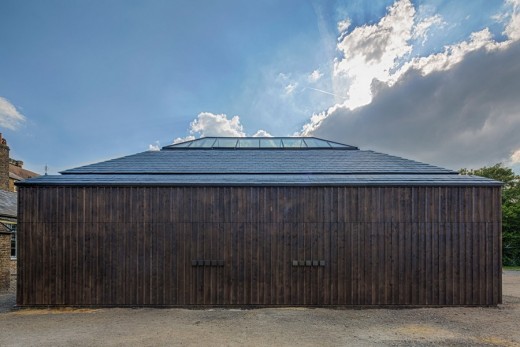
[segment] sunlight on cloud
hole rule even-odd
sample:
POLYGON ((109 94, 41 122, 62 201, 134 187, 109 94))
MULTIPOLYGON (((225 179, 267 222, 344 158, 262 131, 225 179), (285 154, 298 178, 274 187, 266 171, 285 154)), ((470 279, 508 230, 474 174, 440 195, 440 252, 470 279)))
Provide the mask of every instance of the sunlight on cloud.
MULTIPOLYGON (((391 69, 395 67, 396 61, 411 53, 412 47, 408 42, 412 38, 415 10, 409 0, 398 1, 388 8, 388 14, 375 24, 357 27, 350 33, 342 37, 337 46, 338 50, 343 54, 343 58, 338 60, 334 64, 334 76, 336 80, 336 88, 344 88, 348 85, 348 93, 349 99, 343 104, 351 109, 370 103, 372 97, 371 92, 371 85, 374 78, 383 81, 388 81, 391 77, 391 69)), ((343 91, 334 90, 335 94, 343 94, 343 91)))
POLYGON ((513 42, 520 38, 520 0, 506 0, 511 9, 510 13, 497 15, 496 19, 504 22, 505 30, 508 40, 501 42, 496 42, 488 28, 470 34, 469 40, 446 46, 442 52, 418 57, 410 57, 414 41, 423 44, 428 38, 428 33, 435 26, 441 27, 446 24, 439 15, 433 14, 421 20, 417 20, 417 13, 412 3, 408 0, 398 0, 388 8, 387 14, 378 22, 372 25, 364 25, 356 28, 348 34, 340 34, 337 49, 343 55, 334 62, 334 93, 340 95, 346 92, 348 97, 345 101, 332 106, 327 110, 317 114, 313 114, 308 123, 303 126, 299 134, 310 135, 331 114, 340 109, 352 110, 371 103, 374 97, 373 93, 382 86, 392 87, 396 83, 408 72, 414 70, 425 76, 433 72, 449 70, 462 61, 467 54, 482 49, 489 51, 505 49, 513 42))
POLYGON ((515 42, 507 48, 489 51, 484 48, 472 53, 449 69, 423 75, 419 71, 411 69, 393 86, 381 85, 373 101, 368 105, 351 110, 343 106, 337 106, 322 114, 313 116, 312 120, 317 125, 309 134, 365 148, 397 155, 455 169, 463 167, 476 167, 519 159, 520 139, 520 103, 517 96, 520 85, 520 65, 517 60, 520 55, 520 42, 515 42))
POLYGON ((512 7, 512 11, 511 16, 509 22, 506 26, 504 32, 510 39, 515 40, 520 39, 520 0, 508 0, 507 3, 512 7))
POLYGON ((13 104, 6 99, 0 96, 0 126, 4 127, 8 129, 15 130, 19 128, 26 120, 25 116, 19 112, 13 104))
POLYGON ((445 47, 444 51, 440 53, 434 54, 424 57, 415 58, 404 64, 394 75, 394 79, 398 80, 400 76, 409 70, 414 69, 420 71, 424 76, 435 71, 439 71, 448 70, 461 61, 468 53, 484 48, 490 50, 506 47, 509 42, 498 43, 493 40, 491 33, 487 27, 481 31, 472 33, 469 41, 463 41, 459 43, 445 47))

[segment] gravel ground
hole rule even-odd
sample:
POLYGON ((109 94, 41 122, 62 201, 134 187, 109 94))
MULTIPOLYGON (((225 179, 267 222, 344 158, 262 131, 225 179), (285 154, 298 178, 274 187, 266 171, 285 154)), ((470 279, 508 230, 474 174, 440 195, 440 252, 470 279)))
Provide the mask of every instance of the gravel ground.
POLYGON ((520 271, 506 271, 503 276, 504 304, 494 308, 446 308, 345 310, 290 308, 243 310, 221 309, 199 310, 168 309, 36 309, 12 310, 13 295, 0 295, 0 346, 120 346, 124 345, 147 346, 175 345, 186 346, 260 346, 265 345, 288 346, 332 346, 345 345, 368 346, 378 345, 401 346, 520 346, 520 271))

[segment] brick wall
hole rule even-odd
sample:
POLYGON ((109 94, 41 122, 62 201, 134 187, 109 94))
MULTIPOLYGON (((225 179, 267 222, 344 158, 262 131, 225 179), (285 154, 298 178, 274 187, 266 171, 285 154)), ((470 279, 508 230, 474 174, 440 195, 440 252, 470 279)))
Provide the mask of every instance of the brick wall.
MULTIPOLYGON (((0 225, 0 292, 9 291, 11 274, 11 266, 10 249, 11 235, 1 233, 7 231, 3 225, 0 225)), ((5 140, 0 132, 0 189, 5 190, 9 190, 9 148, 5 140)))
MULTIPOLYGON (((10 245, 11 239, 11 235, 9 234, 0 233, 0 293, 6 292, 10 289, 11 271, 10 245)), ((5 227, 0 225, 0 231, 5 231, 1 229, 5 227)))
POLYGON ((10 293, 14 293, 16 292, 17 270, 17 263, 16 259, 11 259, 10 266, 10 286, 9 291, 10 293))
POLYGON ((9 189, 9 148, 5 139, 3 138, 0 132, 0 189, 8 191, 9 189))
POLYGON ((17 273, 17 260, 15 259, 11 259, 10 262, 10 271, 11 275, 16 275, 17 273))

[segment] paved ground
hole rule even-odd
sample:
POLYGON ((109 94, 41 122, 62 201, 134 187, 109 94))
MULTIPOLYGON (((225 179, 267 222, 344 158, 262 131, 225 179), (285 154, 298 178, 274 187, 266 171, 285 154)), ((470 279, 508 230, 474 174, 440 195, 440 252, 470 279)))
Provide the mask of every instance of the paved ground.
POLYGON ((341 310, 289 308, 284 309, 228 310, 136 309, 62 309, 58 310, 34 309, 8 311, 13 303, 13 295, 0 295, 0 306, 4 310, 0 315, 0 346, 120 346, 124 345, 147 346, 175 345, 188 346, 260 346, 265 345, 288 346, 333 346, 344 345, 367 346, 377 345, 400 346, 520 346, 520 271, 506 271, 503 276, 504 304, 496 308, 457 308, 341 310))

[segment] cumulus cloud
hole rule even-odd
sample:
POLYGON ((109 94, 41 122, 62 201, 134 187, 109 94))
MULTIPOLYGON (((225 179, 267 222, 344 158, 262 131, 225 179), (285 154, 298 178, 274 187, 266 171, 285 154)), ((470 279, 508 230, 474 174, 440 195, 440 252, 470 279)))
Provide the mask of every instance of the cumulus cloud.
POLYGON ((512 8, 512 10, 509 21, 505 27, 504 34, 508 36, 511 40, 516 40, 520 39, 520 0, 507 0, 507 2, 512 8))
MULTIPOLYGON (((247 136, 243 130, 243 126, 240 121, 240 117, 237 115, 229 119, 227 115, 223 114, 215 114, 208 112, 202 112, 197 117, 197 118, 190 123, 190 135, 185 137, 181 137, 174 139, 173 143, 178 143, 193 140, 199 137, 221 136, 226 137, 243 137, 247 136)), ((273 136, 264 130, 258 130, 252 137, 269 137, 273 136)))
POLYGON ((445 47, 444 51, 436 54, 432 54, 425 57, 417 57, 407 62, 394 74, 393 79, 398 80, 401 76, 403 74, 412 69, 418 70, 424 75, 428 74, 434 71, 438 71, 447 70, 451 68, 456 64, 463 60, 466 54, 484 48, 490 51, 496 49, 505 48, 511 43, 508 41, 501 43, 499 43, 493 40, 492 35, 488 28, 486 28, 478 32, 471 33, 469 41, 464 41, 445 47))
POLYGON ((149 151, 159 151, 160 149, 160 143, 157 139, 154 144, 150 144, 149 147, 149 151))
POLYGON ((336 87, 342 91, 335 90, 334 93, 341 94, 346 90, 349 98, 343 105, 351 109, 367 104, 372 100, 371 85, 374 78, 383 81, 388 81, 391 77, 391 72, 397 61, 410 53, 412 48, 409 42, 413 35, 415 9, 409 0, 401 0, 396 2, 388 8, 388 13, 376 24, 357 27, 348 34, 341 36, 337 46, 338 51, 344 56, 334 63, 334 74, 336 87))
POLYGON ((266 131, 261 129, 256 132, 256 133, 251 136, 253 137, 272 137, 272 135, 266 131))
POLYGON ((427 38, 429 30, 435 25, 444 26, 442 18, 434 14, 420 20, 409 0, 398 0, 388 8, 388 12, 377 24, 361 26, 339 37, 338 49, 344 55, 335 61, 334 74, 339 83, 335 85, 349 92, 346 102, 337 104, 324 111, 313 115, 298 134, 324 137, 366 148, 387 152, 456 169, 462 167, 478 167, 499 161, 518 162, 520 155, 520 106, 517 95, 520 88, 520 43, 515 35, 520 0, 509 0, 509 6, 514 10, 501 16, 507 37, 503 42, 496 42, 488 28, 472 33, 467 40, 444 47, 443 51, 426 56, 409 57, 414 44, 419 44, 427 38))
POLYGON ((477 167, 500 161, 520 159, 520 104, 517 99, 520 88, 520 41, 504 49, 490 51, 483 47, 466 55, 464 59, 447 70, 435 71, 423 76, 422 71, 413 69, 406 72, 396 84, 391 87, 382 83, 375 87, 377 95, 370 104, 353 110, 341 105, 330 108, 325 115, 314 115, 317 126, 309 134, 333 139, 341 142, 416 159, 455 169, 463 167, 477 167))
POLYGON ((239 116, 234 116, 229 120, 225 114, 215 114, 208 112, 201 112, 194 121, 190 123, 190 134, 199 134, 199 137, 214 136, 236 136, 241 137, 245 135, 239 116))
POLYGON ((19 112, 13 104, 8 100, 0 96, 0 126, 4 127, 8 129, 15 130, 19 128, 26 120, 25 116, 19 112))
POLYGON ((371 103, 373 96, 373 84, 382 82, 391 86, 395 83, 408 71, 413 69, 418 70, 424 75, 436 71, 447 70, 462 60, 466 54, 480 49, 484 47, 488 50, 503 49, 520 37, 520 0, 508 0, 512 11, 502 15, 509 19, 505 26, 505 33, 510 40, 500 43, 496 42, 488 28, 472 33, 468 40, 446 46, 443 51, 426 56, 410 57, 415 42, 424 44, 428 37, 429 31, 435 26, 442 26, 446 24, 440 15, 435 14, 419 19, 415 9, 410 0, 398 0, 387 9, 387 14, 377 23, 370 25, 364 25, 356 28, 349 33, 340 35, 337 47, 342 56, 334 61, 334 94, 344 95, 346 90, 348 98, 341 105, 353 109, 371 103))

